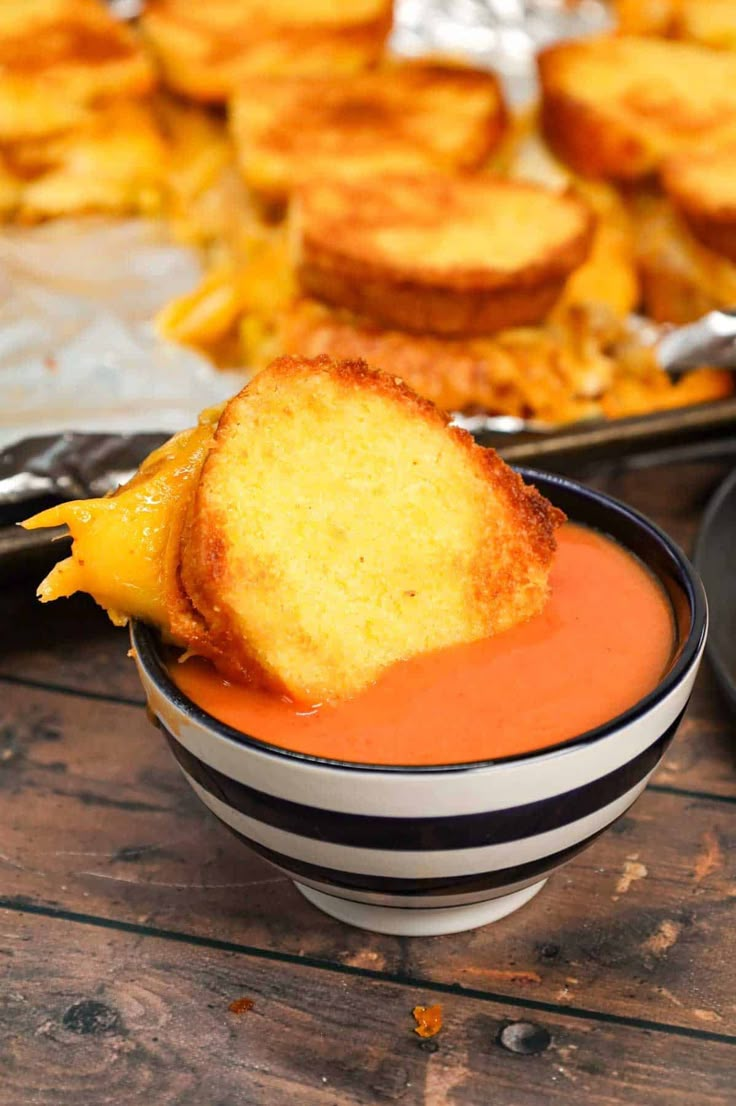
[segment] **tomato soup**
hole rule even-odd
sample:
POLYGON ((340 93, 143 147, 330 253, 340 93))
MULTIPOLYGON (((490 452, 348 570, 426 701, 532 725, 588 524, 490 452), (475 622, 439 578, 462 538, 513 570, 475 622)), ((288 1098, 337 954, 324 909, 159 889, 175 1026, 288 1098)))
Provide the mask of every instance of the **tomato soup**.
POLYGON ((580 734, 621 714, 655 687, 671 659, 674 645, 673 615, 668 601, 660 586, 634 557, 608 538, 569 522, 558 533, 558 548, 551 576, 551 595, 541 615, 496 637, 427 654, 393 665, 370 688, 348 701, 306 709, 284 698, 249 687, 229 683, 201 658, 171 663, 170 673, 181 690, 211 715, 239 731, 291 750, 351 762, 393 765, 443 765, 490 759, 541 749, 580 734))

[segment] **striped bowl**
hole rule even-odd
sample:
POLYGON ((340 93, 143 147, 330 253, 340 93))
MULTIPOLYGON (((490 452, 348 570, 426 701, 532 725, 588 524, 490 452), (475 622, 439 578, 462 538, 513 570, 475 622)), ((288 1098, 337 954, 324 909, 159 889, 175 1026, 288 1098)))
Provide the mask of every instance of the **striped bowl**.
POLYGON ((606 496, 560 477, 524 472, 525 478, 576 521, 606 532, 638 556, 660 581, 672 602, 677 640, 672 663, 656 688, 628 711, 595 729, 540 752, 471 764, 430 767, 392 767, 352 764, 294 753, 241 733, 212 718, 183 695, 168 676, 155 631, 139 623, 132 626, 132 641, 139 671, 150 705, 188 782, 211 811, 246 844, 290 876, 307 899, 335 918, 373 931, 410 935, 432 935, 474 928, 505 916, 535 896, 551 873, 589 845, 636 801, 672 739, 689 699, 706 638, 707 610, 703 588, 687 559, 664 533, 636 512, 606 496))

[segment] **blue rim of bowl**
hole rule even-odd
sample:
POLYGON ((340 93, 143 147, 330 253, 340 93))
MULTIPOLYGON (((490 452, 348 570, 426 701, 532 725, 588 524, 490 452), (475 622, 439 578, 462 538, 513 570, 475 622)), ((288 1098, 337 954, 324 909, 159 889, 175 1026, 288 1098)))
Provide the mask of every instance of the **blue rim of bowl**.
POLYGON ((191 720, 230 741, 281 759, 322 767, 359 772, 401 774, 425 774, 469 771, 554 755, 579 745, 595 743, 639 719, 680 684, 702 650, 707 629, 707 603, 704 588, 693 567, 678 546, 663 530, 641 513, 613 497, 563 476, 524 468, 517 470, 526 481, 560 488, 589 500, 636 525, 658 543, 675 569, 675 575, 685 594, 691 618, 690 629, 672 664, 655 688, 625 711, 597 727, 538 750, 470 762, 432 765, 388 765, 339 760, 286 749, 237 730, 215 718, 183 694, 170 676, 157 648, 158 636, 154 629, 139 621, 131 621, 131 643, 139 662, 150 679, 172 705, 191 720))

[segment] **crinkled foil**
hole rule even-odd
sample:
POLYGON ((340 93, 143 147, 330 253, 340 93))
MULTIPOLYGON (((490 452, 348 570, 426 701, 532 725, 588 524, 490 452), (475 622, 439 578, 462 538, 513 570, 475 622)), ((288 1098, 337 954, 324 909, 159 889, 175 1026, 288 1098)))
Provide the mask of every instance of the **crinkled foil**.
POLYGON ((142 459, 166 439, 166 434, 99 434, 66 433, 26 438, 6 448, 0 455, 0 502, 7 505, 17 504, 32 499, 50 497, 63 500, 105 495, 130 478, 142 459))
MULTIPOLYGON (((164 226, 151 221, 98 219, 60 220, 33 228, 6 228, 0 236, 0 508, 5 521, 24 515, 24 503, 101 494, 122 482, 160 438, 194 422, 198 411, 228 398, 243 380, 246 373, 222 373, 196 352, 168 344, 155 335, 150 319, 165 302, 195 286, 200 272, 195 254, 168 241, 164 226)), ((498 71, 514 104, 526 103, 536 95, 534 53, 550 41, 602 30, 610 22, 605 3, 594 0, 399 0, 391 48, 402 55, 441 53, 465 57, 498 71)), ((111 6, 122 19, 138 14, 140 0, 113 0, 111 6)), ((518 430, 517 419, 498 430, 518 430)))
POLYGON ((511 103, 520 106, 534 100, 537 91, 535 55, 543 47, 561 39, 603 32, 612 26, 610 6, 600 0, 398 0, 391 46, 396 52, 410 56, 432 53, 456 54, 472 61, 477 65, 492 67, 503 81, 506 93, 511 103))

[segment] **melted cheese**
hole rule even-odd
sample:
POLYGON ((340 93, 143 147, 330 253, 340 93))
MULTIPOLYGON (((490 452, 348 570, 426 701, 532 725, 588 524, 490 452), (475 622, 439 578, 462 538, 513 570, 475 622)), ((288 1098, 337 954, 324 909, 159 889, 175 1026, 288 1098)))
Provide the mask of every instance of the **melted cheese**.
POLYGON ((180 433, 146 458, 134 477, 109 497, 62 503, 38 514, 22 524, 28 529, 67 525, 73 538, 71 556, 57 564, 42 582, 37 593, 43 603, 81 591, 87 592, 106 610, 114 624, 123 625, 132 616, 169 629, 168 598, 173 589, 178 560, 178 542, 189 499, 210 444, 219 410, 204 412, 197 427, 180 433))

